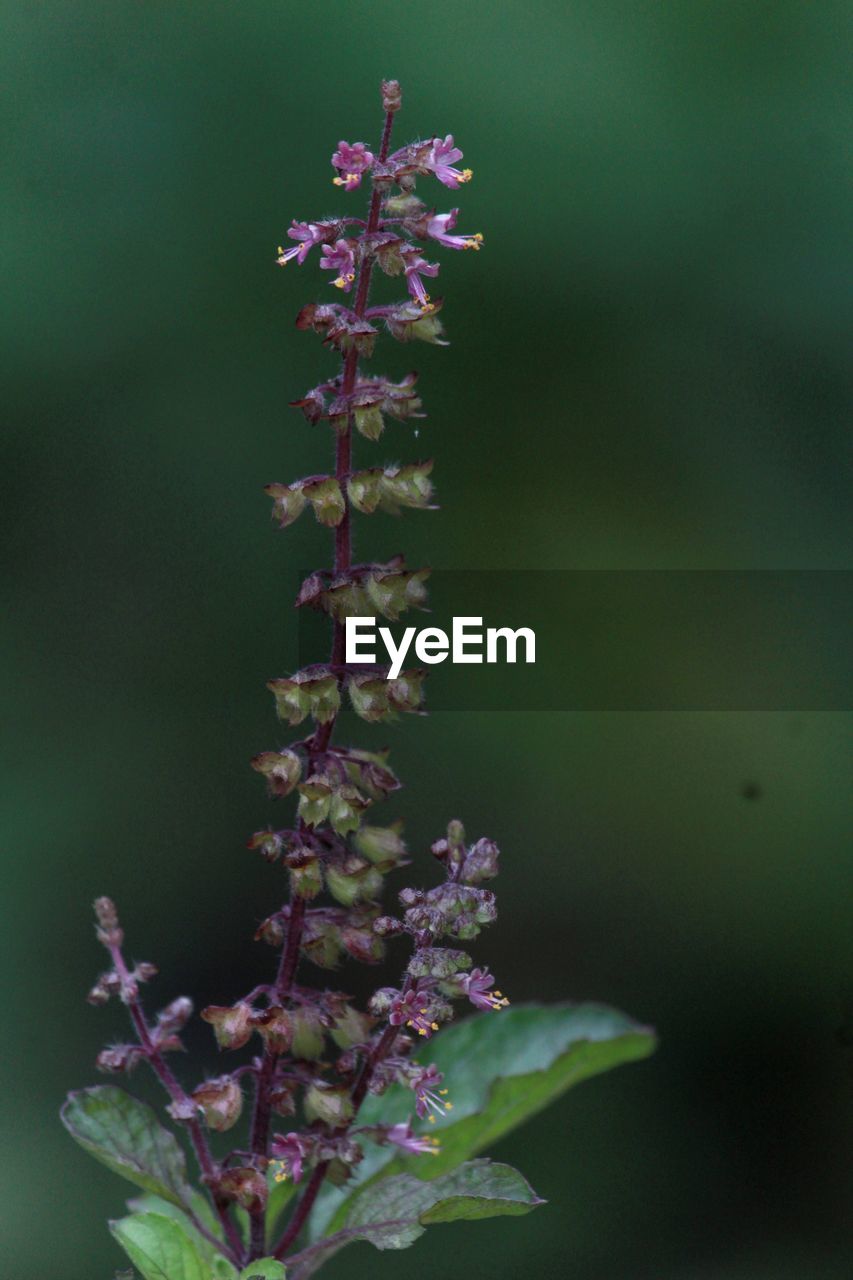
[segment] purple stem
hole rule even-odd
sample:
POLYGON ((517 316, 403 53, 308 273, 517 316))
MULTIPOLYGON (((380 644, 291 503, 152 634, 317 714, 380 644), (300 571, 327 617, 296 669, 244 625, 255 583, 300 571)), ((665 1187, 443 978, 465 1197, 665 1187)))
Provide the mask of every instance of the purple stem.
MULTIPOLYGON (((122 995, 147 1060, 174 1102, 182 1110, 194 1105, 174 1075, 154 1040, 139 999, 136 982, 130 977, 120 946, 114 944, 108 947, 114 966, 121 980, 122 995)), ((191 1213, 195 1226, 231 1261, 238 1261, 242 1253, 242 1243, 239 1232, 228 1211, 228 1205, 215 1192, 216 1167, 204 1132, 197 1118, 185 1122, 198 1163, 230 1247, 212 1237, 191 1213)))

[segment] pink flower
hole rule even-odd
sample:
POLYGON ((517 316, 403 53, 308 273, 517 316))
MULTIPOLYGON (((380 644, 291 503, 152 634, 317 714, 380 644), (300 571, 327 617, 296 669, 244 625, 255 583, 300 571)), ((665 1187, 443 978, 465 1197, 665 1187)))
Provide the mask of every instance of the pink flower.
POLYGON ((346 292, 350 291, 355 278, 355 261, 351 245, 347 240, 338 239, 333 246, 324 244, 321 251, 322 257, 320 264, 320 269, 334 270, 338 272, 338 276, 332 283, 338 288, 346 292))
POLYGON ((509 1005, 509 1001, 499 990, 490 990, 494 981, 493 976, 486 970, 475 968, 469 974, 457 975, 461 991, 465 994, 476 1008, 482 1010, 493 1010, 497 1011, 509 1005))
POLYGON ((370 169, 375 158, 363 142, 351 144, 341 140, 338 145, 338 149, 331 158, 331 163, 338 171, 338 175, 333 180, 335 185, 343 186, 347 191, 353 190, 360 185, 363 174, 370 169))
POLYGON ((449 213, 433 215, 427 223, 427 235, 445 247, 460 250, 474 249, 479 250, 484 239, 480 232, 470 236, 466 236, 447 234, 455 227, 459 209, 452 209, 449 213))
POLYGON ((439 264, 427 262, 421 255, 419 250, 410 245, 402 248, 400 252, 404 262, 407 287, 412 298, 425 310, 431 310, 430 299, 421 277, 425 275, 432 278, 436 277, 439 271, 439 264))
POLYGON ((444 1116, 445 1112, 452 1110, 453 1104, 446 1100, 448 1090, 440 1088, 444 1078, 433 1064, 409 1081, 416 1095, 416 1113, 420 1119, 428 1116, 430 1123, 435 1123, 437 1116, 444 1116))
POLYGON ((428 1038, 435 1031, 439 1029, 438 1023, 431 1019, 428 1004, 423 994, 419 995, 416 991, 410 991, 405 995, 398 995, 392 1003, 389 1014, 389 1023, 393 1026, 405 1025, 418 1031, 419 1035, 428 1038))
POLYGON ((386 1141, 411 1154, 427 1154, 438 1155, 440 1146, 438 1139, 430 1135, 418 1136, 413 1133, 410 1121, 392 1126, 386 1131, 384 1136, 386 1141))
POLYGON ((444 140, 434 138, 425 166, 429 170, 448 188, 455 189, 472 179, 472 169, 460 170, 454 167, 454 163, 463 157, 462 151, 454 146, 454 140, 452 135, 447 135, 444 140))
POLYGON ((336 224, 332 222, 309 223, 293 221, 287 233, 288 237, 299 242, 296 246, 286 250, 280 246, 277 264, 283 266, 295 257, 299 266, 302 264, 313 246, 328 240, 333 237, 336 224))
POLYGON ((280 1182, 290 1177, 295 1182, 299 1182, 303 1172, 303 1163, 312 1151, 313 1143, 309 1137, 295 1133, 290 1133, 285 1136, 275 1135, 271 1144, 271 1152, 278 1162, 280 1166, 274 1175, 275 1181, 280 1182))

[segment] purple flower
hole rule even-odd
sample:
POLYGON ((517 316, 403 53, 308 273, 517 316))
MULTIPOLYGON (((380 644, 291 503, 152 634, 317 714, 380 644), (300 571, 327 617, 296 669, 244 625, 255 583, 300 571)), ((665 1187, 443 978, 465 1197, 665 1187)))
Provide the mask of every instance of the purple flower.
POLYGON ((314 223, 298 222, 294 220, 287 233, 289 238, 300 242, 295 246, 286 250, 279 245, 277 264, 283 266, 295 257, 299 266, 302 264, 313 246, 324 242, 333 237, 336 225, 334 222, 324 222, 314 223))
POLYGON ((509 1000, 498 990, 490 990, 494 981, 493 976, 486 970, 475 968, 470 973, 458 976, 460 988, 476 1008, 482 1010, 493 1010, 497 1011, 509 1005, 509 1000))
POLYGON ((419 994, 415 991, 410 991, 404 995, 399 994, 392 1003, 389 1014, 389 1023, 393 1026, 405 1025, 418 1031, 418 1034, 426 1038, 439 1029, 438 1023, 431 1019, 428 1005, 423 994, 419 994))
POLYGON ((290 1133, 285 1136, 275 1135, 271 1144, 271 1153, 279 1163, 279 1167, 274 1174, 275 1181, 280 1182, 285 1181, 289 1176, 295 1182, 299 1182, 303 1172, 303 1163, 312 1151, 313 1143, 309 1137, 295 1133, 290 1133))
POLYGON ((332 245, 323 245, 320 269, 336 270, 339 274, 332 284, 344 291, 349 293, 355 278, 355 261, 351 245, 347 240, 339 239, 332 245))
POLYGON ((453 235, 447 233, 455 227, 459 210, 455 208, 446 214, 437 214, 432 216, 427 223, 426 234, 431 238, 447 248, 462 250, 472 249, 479 250, 484 238, 480 232, 470 236, 453 235))
POLYGON ((454 167, 455 162, 463 158, 463 152, 454 145, 453 135, 447 135, 444 140, 434 138, 426 163, 426 168, 433 173, 437 179, 450 189, 457 189, 461 184, 469 182, 473 176, 471 169, 460 170, 454 167))
POLYGON ((412 1154, 427 1154, 438 1155, 440 1147, 439 1140, 431 1135, 418 1136, 414 1134, 411 1125, 411 1121, 389 1127, 384 1135, 386 1141, 395 1145, 405 1152, 412 1154))
POLYGON ((427 262, 413 245, 403 246, 400 252, 404 262, 407 287, 412 298, 426 311, 431 309, 430 299, 421 277, 424 275, 432 278, 436 277, 439 271, 439 264, 427 262))
POLYGON ((359 186, 363 175, 373 164, 374 157, 363 142, 351 144, 341 140, 338 145, 338 149, 331 158, 331 163, 338 171, 338 175, 333 180, 335 185, 343 186, 347 191, 353 190, 359 186))
POLYGON ((452 1110, 453 1104, 445 1099, 449 1090, 440 1088, 444 1078, 433 1064, 410 1080, 410 1085, 416 1094, 416 1112, 419 1118, 428 1117, 431 1124, 436 1122, 436 1116, 444 1116, 445 1112, 452 1110))

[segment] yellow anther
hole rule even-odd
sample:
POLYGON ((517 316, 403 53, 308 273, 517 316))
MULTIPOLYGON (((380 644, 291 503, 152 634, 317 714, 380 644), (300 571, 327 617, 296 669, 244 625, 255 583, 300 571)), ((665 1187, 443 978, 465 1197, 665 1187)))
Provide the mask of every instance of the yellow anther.
POLYGON ((443 1104, 446 1110, 449 1111, 453 1109, 453 1103, 449 1102, 446 1102, 443 1104))
POLYGON ((284 251, 284 247, 280 245, 277 247, 277 251, 279 255, 283 255, 284 251))
POLYGON ((460 176, 459 181, 465 183, 469 182, 473 176, 473 171, 469 168, 465 168, 467 169, 462 170, 460 176))

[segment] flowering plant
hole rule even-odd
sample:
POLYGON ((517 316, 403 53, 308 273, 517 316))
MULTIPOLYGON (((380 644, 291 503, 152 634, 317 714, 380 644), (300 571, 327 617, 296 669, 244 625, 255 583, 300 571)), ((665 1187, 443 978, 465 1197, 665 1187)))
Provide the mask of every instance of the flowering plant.
POLYGON ((170 1095, 166 1112, 191 1145, 200 1174, 199 1189, 189 1183, 183 1147, 151 1110, 116 1086, 72 1092, 63 1110, 64 1123, 80 1144, 143 1191, 110 1229, 146 1280, 252 1277, 305 1280, 335 1252, 359 1239, 380 1248, 406 1248, 433 1222, 527 1212, 541 1202, 521 1174, 506 1165, 472 1157, 580 1079, 651 1052, 650 1031, 602 1005, 510 1007, 489 971, 463 950, 497 914, 489 884, 498 872, 499 850, 487 837, 470 842, 458 820, 431 846, 441 877, 431 888, 403 887, 396 915, 381 912, 383 878, 410 863, 400 826, 368 823, 367 811, 400 787, 385 752, 372 752, 335 741, 346 698, 356 716, 373 723, 422 710, 424 672, 345 663, 345 618, 369 614, 392 619, 425 601, 427 570, 408 568, 401 557, 367 565, 352 562, 352 514, 431 508, 431 462, 353 469, 354 433, 376 442, 389 418, 421 417, 414 373, 396 381, 362 370, 383 325, 396 340, 442 343, 441 299, 430 299, 425 283, 440 271, 416 240, 455 250, 480 249, 483 236, 456 234, 458 209, 439 214, 416 195, 416 179, 432 177, 453 191, 471 178, 451 135, 390 149, 401 89, 393 80, 382 85, 384 125, 379 147, 341 141, 332 157, 336 184, 348 193, 372 181, 367 216, 292 223, 277 263, 304 263, 313 251, 344 300, 309 304, 298 315, 297 327, 315 330, 342 355, 339 373, 295 402, 310 423, 329 421, 335 440, 335 473, 267 486, 277 522, 287 527, 310 505, 320 523, 334 529, 334 563, 304 580, 296 604, 328 613, 333 628, 330 659, 269 682, 280 719, 294 727, 311 718, 312 732, 287 746, 262 752, 251 761, 273 798, 296 797, 292 826, 255 832, 248 846, 286 869, 290 898, 263 921, 255 935, 280 953, 274 979, 226 1005, 202 1009, 221 1051, 250 1050, 238 1065, 186 1089, 168 1062, 194 1009, 186 996, 175 999, 152 1020, 143 1009, 140 988, 157 974, 153 964, 127 965, 116 907, 108 897, 96 901, 97 935, 111 962, 88 996, 95 1005, 117 996, 129 1012, 136 1040, 102 1050, 98 1067, 122 1075, 146 1061, 170 1095), (301 962, 332 971, 344 959, 375 966, 395 938, 408 938, 409 952, 399 983, 377 989, 364 1010, 339 990, 304 985, 301 962), (375 270, 404 278, 409 298, 392 304, 368 305, 375 270), (217 1145, 240 1121, 250 1097, 248 1136, 228 1152, 217 1145), (478 1011, 446 1031, 459 1000, 478 1011))

